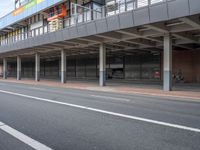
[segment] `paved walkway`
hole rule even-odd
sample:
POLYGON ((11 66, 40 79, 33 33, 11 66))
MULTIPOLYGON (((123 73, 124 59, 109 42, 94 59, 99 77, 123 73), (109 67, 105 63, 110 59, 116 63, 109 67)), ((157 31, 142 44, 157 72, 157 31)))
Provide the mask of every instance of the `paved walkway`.
POLYGON ((18 81, 15 79, 10 78, 6 80, 0 78, 0 82, 8 82, 19 83, 35 85, 43 85, 55 87, 72 88, 77 89, 81 89, 97 91, 112 92, 127 94, 134 94, 152 96, 176 97, 182 98, 186 98, 187 100, 200 101, 200 85, 198 84, 180 84, 173 87, 173 91, 168 92, 164 92, 162 89, 162 85, 158 83, 153 83, 155 84, 150 83, 146 83, 136 82, 138 83, 132 82, 108 82, 106 87, 99 87, 97 81, 69 81, 65 84, 62 84, 58 81, 41 80, 40 82, 35 82, 34 80, 26 79, 18 81))

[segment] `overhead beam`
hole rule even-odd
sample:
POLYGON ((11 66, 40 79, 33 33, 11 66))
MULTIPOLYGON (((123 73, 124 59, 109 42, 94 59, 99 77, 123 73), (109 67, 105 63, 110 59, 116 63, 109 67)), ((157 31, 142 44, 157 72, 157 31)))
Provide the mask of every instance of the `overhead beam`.
MULTIPOLYGON (((182 39, 187 40, 192 43, 199 43, 199 39, 192 35, 193 34, 187 33, 173 33, 172 35, 178 38, 182 39)), ((170 33, 172 31, 170 30, 166 27, 164 25, 158 24, 160 25, 145 25, 152 29, 163 33, 164 34, 170 33)))
POLYGON ((192 18, 185 17, 183 18, 178 19, 193 27, 197 29, 200 29, 200 21, 198 17, 192 17, 194 18, 190 17, 192 18))
POLYGON ((181 39, 186 40, 192 43, 199 43, 199 39, 191 34, 189 33, 177 33, 172 35, 174 36, 181 39))
POLYGON ((97 43, 97 44, 102 42, 103 41, 93 40, 95 39, 82 38, 78 38, 78 40, 87 41, 88 42, 97 43))
POLYGON ((156 44, 148 40, 142 39, 133 39, 135 40, 131 40, 125 41, 129 43, 145 46, 154 47, 156 46, 156 44))
POLYGON ((128 36, 133 36, 137 38, 139 38, 143 36, 141 35, 140 34, 137 30, 125 29, 126 30, 122 30, 114 31, 122 34, 130 35, 128 36))
POLYGON ((97 37, 103 38, 113 41, 120 40, 121 38, 122 37, 119 38, 111 36, 103 35, 94 35, 97 37))
MULTIPOLYGON (((119 33, 128 35, 133 36, 134 36, 136 40, 136 38, 141 38, 149 40, 156 42, 162 43, 163 41, 164 40, 152 37, 147 37, 152 35, 152 32, 149 36, 148 34, 144 34, 145 32, 144 31, 141 33, 134 31, 136 32, 130 32, 123 30, 118 30, 120 31, 116 31, 114 32, 119 32, 119 33)), ((133 37, 132 39, 134 39, 133 37)))
POLYGON ((160 32, 164 34, 169 33, 169 29, 165 26, 164 25, 163 23, 161 24, 147 25, 144 26, 147 27, 153 30, 160 32))

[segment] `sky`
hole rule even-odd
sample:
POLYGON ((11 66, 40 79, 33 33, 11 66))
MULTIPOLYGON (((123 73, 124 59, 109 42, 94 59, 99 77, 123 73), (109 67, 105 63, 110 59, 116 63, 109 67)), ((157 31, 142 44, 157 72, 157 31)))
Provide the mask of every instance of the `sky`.
POLYGON ((5 15, 12 11, 13 9, 14 11, 14 0, 0 0, 0 18, 5 15))

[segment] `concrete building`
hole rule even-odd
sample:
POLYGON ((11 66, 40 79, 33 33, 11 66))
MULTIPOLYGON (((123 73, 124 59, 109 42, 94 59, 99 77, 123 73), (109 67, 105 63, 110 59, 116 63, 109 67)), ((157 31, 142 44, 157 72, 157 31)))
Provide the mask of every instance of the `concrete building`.
POLYGON ((25 78, 35 78, 36 82, 42 79, 59 79, 63 83, 71 79, 99 79, 99 85, 104 86, 107 80, 141 80, 145 82, 152 81, 159 82, 163 82, 163 90, 170 91, 172 87, 172 82, 193 83, 200 83, 200 0, 50 0, 15 0, 16 8, 14 11, 0 19, 0 69, 3 78, 14 77, 18 80, 25 78))

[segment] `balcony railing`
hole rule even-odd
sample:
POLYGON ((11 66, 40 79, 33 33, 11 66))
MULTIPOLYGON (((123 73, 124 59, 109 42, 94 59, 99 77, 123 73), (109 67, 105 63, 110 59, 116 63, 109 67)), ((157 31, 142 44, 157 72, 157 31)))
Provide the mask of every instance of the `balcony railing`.
MULTIPOLYGON (((170 0, 110 0, 106 5, 101 7, 97 7, 96 9, 92 9, 85 7, 72 3, 71 6, 71 12, 70 17, 63 19, 63 24, 62 28, 66 28, 77 25, 78 24, 104 18, 110 16, 129 11, 143 7, 149 6, 155 4, 165 2, 170 0)), ((6 45, 27 39, 51 32, 50 27, 47 25, 41 27, 18 34, 14 36, 7 37, 3 39, 0 40, 0 45, 6 45)))

